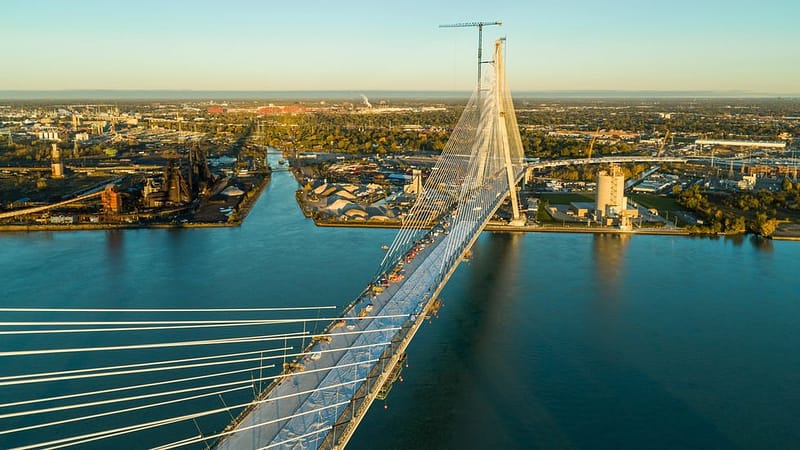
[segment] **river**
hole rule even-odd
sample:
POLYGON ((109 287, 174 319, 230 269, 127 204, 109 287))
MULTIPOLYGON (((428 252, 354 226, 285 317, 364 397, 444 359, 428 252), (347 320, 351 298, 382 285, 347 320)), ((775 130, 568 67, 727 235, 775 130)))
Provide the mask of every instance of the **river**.
MULTIPOLYGON (((348 448, 583 448, 590 449, 757 448, 800 448, 800 284, 794 264, 800 259, 800 244, 744 237, 737 239, 537 233, 521 234, 484 233, 475 246, 473 258, 458 269, 441 295, 445 302, 437 317, 423 327, 409 348, 409 365, 386 401, 374 403, 348 448)), ((293 196, 296 185, 288 172, 278 172, 240 228, 13 233, 0 234, 0 295, 4 307, 217 308, 347 304, 369 281, 383 254, 379 247, 392 241, 395 230, 317 227, 300 213, 293 196)), ((117 446, 138 448, 188 437, 194 426, 166 435, 121 441, 117 446)), ((1 346, 50 347, 48 339, 15 337, 1 346)), ((24 373, 42 364, 24 359, 12 366, 0 359, 4 373, 24 373)), ((65 369, 86 359, 55 357, 50 370, 65 369)), ((199 425, 207 433, 224 426, 225 417, 199 425)), ((0 448, 28 441, 18 437, 0 435, 0 448)), ((22 421, 0 421, 0 430, 29 423, 22 421)))

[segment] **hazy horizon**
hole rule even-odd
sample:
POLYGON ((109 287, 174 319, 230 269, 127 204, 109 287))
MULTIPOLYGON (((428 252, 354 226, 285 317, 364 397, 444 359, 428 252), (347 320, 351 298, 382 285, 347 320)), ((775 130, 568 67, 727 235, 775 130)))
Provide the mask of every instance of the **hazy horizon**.
POLYGON ((475 82, 476 28, 439 28, 440 24, 478 20, 503 21, 503 25, 484 28, 484 59, 491 55, 494 39, 507 36, 506 61, 510 88, 515 92, 631 91, 636 92, 736 92, 783 96, 800 94, 800 63, 794 46, 800 41, 800 4, 794 0, 765 0, 761 2, 738 0, 701 2, 682 0, 645 5, 627 0, 604 2, 577 0, 568 4, 521 2, 490 4, 473 0, 432 2, 416 0, 394 3, 349 0, 304 3, 232 0, 223 3, 199 0, 190 3, 143 0, 134 4, 111 4, 97 0, 52 1, 40 0, 9 0, 3 3, 4 21, 0 50, 5 63, 0 75, 0 90, 102 90, 371 91, 387 89, 409 91, 469 91, 475 82))
MULTIPOLYGON (((364 90, 360 91, 350 90, 229 90, 169 89, 54 89, 50 90, 0 90, 0 101, 93 100, 192 100, 196 101, 239 100, 352 100, 360 103, 362 94, 377 100, 408 99, 437 100, 466 99, 472 92, 465 90, 364 90)), ((740 91, 733 91, 605 90, 545 90, 541 91, 513 91, 514 97, 520 99, 678 99, 686 98, 699 99, 791 99, 800 98, 800 94, 782 94, 740 91)))

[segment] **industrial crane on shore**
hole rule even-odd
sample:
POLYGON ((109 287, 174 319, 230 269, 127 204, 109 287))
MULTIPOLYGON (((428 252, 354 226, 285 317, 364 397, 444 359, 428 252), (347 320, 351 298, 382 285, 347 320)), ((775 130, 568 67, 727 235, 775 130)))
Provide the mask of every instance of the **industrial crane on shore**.
POLYGON ((662 142, 657 153, 656 157, 661 157, 666 143, 669 138, 670 134, 670 130, 667 130, 662 142))
POLYGON ((593 148, 599 134, 600 128, 598 127, 591 139, 590 142, 587 153, 587 160, 591 160, 593 148))

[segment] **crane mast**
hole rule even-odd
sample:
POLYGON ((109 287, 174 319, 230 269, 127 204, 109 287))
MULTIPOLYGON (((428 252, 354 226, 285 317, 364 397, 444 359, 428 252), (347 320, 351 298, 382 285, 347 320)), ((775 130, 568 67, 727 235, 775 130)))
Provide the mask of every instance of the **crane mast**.
POLYGON ((477 60, 478 64, 477 71, 478 88, 480 92, 481 84, 481 65, 487 61, 482 61, 482 35, 484 26, 501 26, 503 22, 497 21, 490 22, 484 21, 478 21, 476 22, 466 22, 450 24, 439 25, 440 28, 451 28, 474 27, 478 27, 478 39, 477 60))
POLYGON ((669 138, 670 134, 670 130, 667 130, 660 146, 657 153, 657 157, 661 157, 668 138, 669 138))
POLYGON ((600 128, 598 127, 591 139, 590 142, 588 149, 587 156, 587 160, 591 160, 593 148, 599 134, 600 128))

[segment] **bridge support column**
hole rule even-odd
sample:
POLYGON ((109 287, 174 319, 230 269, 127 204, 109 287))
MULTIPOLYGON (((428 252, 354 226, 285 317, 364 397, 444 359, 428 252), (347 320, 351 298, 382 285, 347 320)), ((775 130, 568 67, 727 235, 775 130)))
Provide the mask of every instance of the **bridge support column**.
POLYGON ((527 219, 520 214, 518 194, 516 187, 516 179, 510 153, 510 145, 503 100, 506 92, 505 87, 505 78, 504 65, 502 59, 502 40, 497 39, 495 49, 495 62, 497 91, 495 95, 495 99, 497 111, 498 129, 502 153, 508 181, 509 189, 509 196, 511 200, 512 208, 512 218, 509 225, 514 226, 520 226, 525 225, 527 219))

